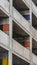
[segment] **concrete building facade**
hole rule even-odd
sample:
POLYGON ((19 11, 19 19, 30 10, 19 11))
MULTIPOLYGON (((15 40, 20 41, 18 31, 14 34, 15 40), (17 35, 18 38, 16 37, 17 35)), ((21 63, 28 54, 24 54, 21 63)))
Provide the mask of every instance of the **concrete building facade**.
POLYGON ((0 65, 37 65, 37 6, 35 5, 35 1, 33 0, 34 1, 30 0, 0 0, 0 65))

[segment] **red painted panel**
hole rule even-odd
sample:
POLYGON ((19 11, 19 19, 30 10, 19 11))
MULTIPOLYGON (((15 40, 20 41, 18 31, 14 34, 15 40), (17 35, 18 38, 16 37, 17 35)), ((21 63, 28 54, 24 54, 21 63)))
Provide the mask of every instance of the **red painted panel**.
POLYGON ((30 47, 30 41, 25 41, 24 43, 24 47, 30 47))
POLYGON ((3 24, 3 31, 9 31, 9 24, 3 24))

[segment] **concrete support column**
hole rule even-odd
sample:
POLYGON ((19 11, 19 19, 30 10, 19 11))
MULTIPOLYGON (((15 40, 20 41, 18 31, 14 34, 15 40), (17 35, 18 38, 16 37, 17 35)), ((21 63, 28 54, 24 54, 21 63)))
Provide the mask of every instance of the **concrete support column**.
POLYGON ((11 50, 12 46, 12 16, 11 18, 12 14, 12 0, 10 0, 10 4, 9 13, 9 41, 10 45, 9 43, 9 49, 8 58, 9 60, 8 65, 12 65, 12 54, 11 50))
POLYGON ((32 26, 32 3, 31 2, 33 1, 30 0, 30 23, 32 26))
POLYGON ((8 53, 8 65, 12 65, 12 52, 10 50, 8 53))
POLYGON ((12 18, 10 16, 9 21, 9 38, 10 48, 12 48, 12 18))
POLYGON ((32 36, 30 34, 30 50, 32 53, 32 36))
POLYGON ((10 12, 9 10, 10 14, 11 16, 12 14, 12 8, 13 0, 10 0, 10 12))
POLYGON ((12 21, 12 12, 13 14, 12 9, 12 1, 14 0, 10 0, 10 10, 9 21, 9 37, 10 49, 12 46, 12 24, 13 26, 12 21))
POLYGON ((32 36, 30 34, 30 65, 32 65, 32 36))
MULTIPOLYGON (((34 64, 32 63, 32 37, 30 33, 30 65, 34 64)), ((32 26, 32 4, 31 4, 31 0, 30 0, 30 31, 31 31, 31 26, 32 26)), ((31 32, 30 32, 31 33, 31 32)))

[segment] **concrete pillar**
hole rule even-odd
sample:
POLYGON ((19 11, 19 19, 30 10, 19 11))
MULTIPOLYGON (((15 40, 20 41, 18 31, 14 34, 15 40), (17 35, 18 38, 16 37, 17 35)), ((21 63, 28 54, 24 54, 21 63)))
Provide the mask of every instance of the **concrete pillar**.
POLYGON ((30 0, 30 23, 32 26, 32 5, 31 2, 33 1, 30 0))
POLYGON ((12 54, 11 50, 12 44, 12 16, 11 18, 12 14, 12 0, 10 0, 10 4, 9 13, 9 41, 10 45, 9 43, 9 49, 10 49, 8 54, 8 58, 9 60, 8 65, 12 65, 12 54))
POLYGON ((10 16, 9 21, 9 37, 10 49, 12 48, 12 18, 10 16))
POLYGON ((11 16, 12 14, 12 8, 13 0, 10 0, 10 9, 9 10, 11 16))
POLYGON ((14 0, 10 0, 10 10, 9 21, 9 37, 10 47, 11 49, 12 43, 11 45, 12 41, 12 24, 13 26, 12 21, 12 17, 11 17, 13 12, 12 11, 12 1, 14 0))
POLYGON ((12 52, 10 50, 8 53, 8 65, 12 65, 12 52))
MULTIPOLYGON (((32 65, 32 37, 30 33, 30 65, 32 65)), ((32 7, 31 0, 30 1, 30 31, 31 31, 32 19, 32 7)))
POLYGON ((30 34, 30 65, 32 65, 32 36, 30 34))

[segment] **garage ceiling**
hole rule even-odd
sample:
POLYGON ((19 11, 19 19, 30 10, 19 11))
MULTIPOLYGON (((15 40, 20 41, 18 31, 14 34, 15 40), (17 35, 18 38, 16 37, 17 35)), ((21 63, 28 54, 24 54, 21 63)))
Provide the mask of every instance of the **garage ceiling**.
POLYGON ((29 35, 18 25, 14 22, 13 23, 13 31, 20 35, 21 36, 23 36, 28 37, 29 35))
POLYGON ((31 65, 29 63, 25 61, 13 54, 13 65, 31 65))
POLYGON ((3 53, 8 52, 8 51, 0 46, 0 53, 3 53))
POLYGON ((37 55, 37 40, 36 42, 33 38, 32 43, 32 50, 35 55, 37 55))
POLYGON ((16 9, 19 10, 28 10, 28 8, 22 0, 13 0, 13 4, 16 9))
POLYGON ((1 9, 0 11, 0 17, 8 17, 7 14, 5 14, 1 9))
POLYGON ((32 12, 32 24, 36 29, 37 25, 37 18, 32 12))
POLYGON ((35 4, 37 7, 37 0, 32 0, 35 4))

